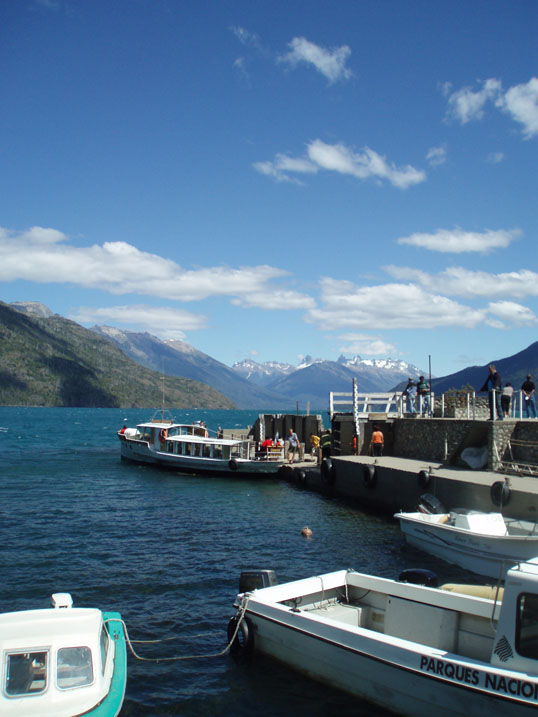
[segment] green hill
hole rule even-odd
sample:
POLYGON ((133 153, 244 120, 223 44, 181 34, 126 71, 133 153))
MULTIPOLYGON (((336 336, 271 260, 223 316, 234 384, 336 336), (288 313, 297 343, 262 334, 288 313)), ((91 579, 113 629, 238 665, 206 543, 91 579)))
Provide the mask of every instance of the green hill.
MULTIPOLYGON (((74 322, 56 315, 47 318, 25 315, 0 301, 0 405, 67 406, 94 407, 155 407, 162 403, 162 383, 159 373, 146 368, 128 358, 115 344, 74 322)), ((165 398, 167 406, 178 408, 235 408, 229 399, 207 385, 197 381, 174 377, 165 377, 165 398)))

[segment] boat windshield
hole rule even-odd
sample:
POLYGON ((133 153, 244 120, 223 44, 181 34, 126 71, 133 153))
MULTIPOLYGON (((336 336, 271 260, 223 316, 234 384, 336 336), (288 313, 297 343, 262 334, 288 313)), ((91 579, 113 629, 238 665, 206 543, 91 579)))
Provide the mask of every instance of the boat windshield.
POLYGON ((93 682, 93 677, 92 656, 90 648, 85 646, 79 647, 68 647, 59 649, 57 659, 57 686, 61 689, 69 689, 89 685, 93 682))

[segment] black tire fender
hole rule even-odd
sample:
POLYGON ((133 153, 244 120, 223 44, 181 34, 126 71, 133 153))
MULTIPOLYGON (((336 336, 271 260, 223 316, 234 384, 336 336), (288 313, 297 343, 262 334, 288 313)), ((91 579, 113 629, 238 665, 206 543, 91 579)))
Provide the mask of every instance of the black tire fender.
POLYGON ((254 648, 254 627, 251 621, 245 615, 241 620, 239 615, 235 615, 230 618, 227 629, 228 642, 230 645, 230 653, 235 656, 242 656, 251 654, 254 648), (238 622, 240 626, 237 628, 238 622))
POLYGON ((375 466, 371 464, 367 464, 363 466, 363 480, 365 484, 369 489, 373 489, 377 481, 377 472, 375 466))
POLYGON ((424 489, 428 487, 430 483, 431 479, 431 474, 426 470, 421 470, 418 474, 418 483, 420 487, 424 489))
POLYGON ((229 460, 228 465, 230 469, 230 470, 235 471, 238 469, 238 462, 236 461, 237 460, 233 458, 229 460))
POLYGON ((334 485, 336 477, 336 470, 330 458, 323 458, 321 466, 321 475, 322 481, 330 485, 334 485))
POLYGON ((293 469, 293 476, 298 483, 300 483, 304 484, 306 481, 306 474, 304 470, 302 469, 297 468, 293 469))
POLYGON ((510 499, 510 489, 506 482, 502 481, 498 481, 493 483, 490 489, 490 496, 493 503, 497 506, 504 506, 508 504, 510 499))

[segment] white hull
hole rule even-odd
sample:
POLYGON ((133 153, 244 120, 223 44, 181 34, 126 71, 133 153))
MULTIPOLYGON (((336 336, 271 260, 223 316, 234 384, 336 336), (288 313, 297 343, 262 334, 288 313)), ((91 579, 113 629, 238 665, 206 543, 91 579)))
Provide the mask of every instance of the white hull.
POLYGON ((538 535, 524 537, 512 535, 500 536, 479 534, 447 525, 429 523, 418 514, 401 514, 395 514, 399 518, 401 530, 409 544, 417 548, 451 563, 478 574, 496 579, 505 575, 507 570, 519 562, 529 560, 538 554, 538 535))
POLYGON ((269 655, 316 679, 398 713, 412 716, 440 714, 484 716, 535 714, 538 703, 538 677, 489 664, 489 656, 495 645, 495 634, 489 619, 493 611, 492 601, 351 573, 341 572, 256 591, 250 595, 245 614, 253 640, 254 649, 269 655), (343 604, 346 578, 351 600, 343 604), (461 646, 465 656, 451 651, 461 646), (465 604, 469 611, 457 613, 465 604))
POLYGON ((236 458, 232 465, 229 460, 177 455, 155 449, 146 442, 121 437, 121 458, 136 462, 156 465, 181 472, 199 474, 205 473, 225 475, 276 475, 284 461, 254 460, 247 460, 236 458))

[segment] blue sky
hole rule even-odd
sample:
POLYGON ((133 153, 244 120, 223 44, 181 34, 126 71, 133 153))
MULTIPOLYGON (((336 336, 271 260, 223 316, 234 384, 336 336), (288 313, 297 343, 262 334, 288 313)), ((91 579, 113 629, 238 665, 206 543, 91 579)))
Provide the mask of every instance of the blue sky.
POLYGON ((0 6, 0 268, 2 301, 39 301, 86 326, 105 324, 183 340, 228 365, 245 358, 297 363, 304 354, 335 360, 339 355, 403 359, 426 369, 431 354, 433 374, 442 375, 517 352, 537 339, 538 113, 538 3, 533 0, 398 1, 380 0, 285 2, 256 0, 180 2, 173 0, 21 0, 0 6))

